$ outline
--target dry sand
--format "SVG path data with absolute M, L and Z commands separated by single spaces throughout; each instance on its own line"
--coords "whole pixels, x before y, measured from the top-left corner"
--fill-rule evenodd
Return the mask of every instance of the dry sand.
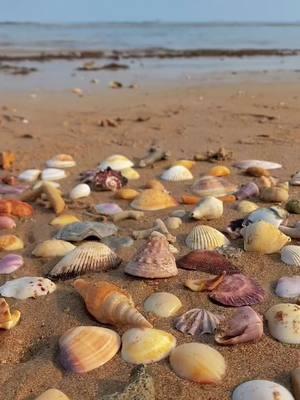
M 291 174 L 299 169 L 300 137 L 299 113 L 300 109 L 299 83 L 293 81 L 256 84 L 245 79 L 225 84 L 207 84 L 202 87 L 180 84 L 176 87 L 108 90 L 81 97 L 69 92 L 53 93 L 41 91 L 35 99 L 27 94 L 2 94 L 0 104 L 0 126 L 1 148 L 16 151 L 17 159 L 15 174 L 27 168 L 42 168 L 46 160 L 58 153 L 71 153 L 78 163 L 61 185 L 66 193 L 77 181 L 79 172 L 94 167 L 105 157 L 118 152 L 131 158 L 143 156 L 152 143 L 159 144 L 172 152 L 172 159 L 190 158 L 196 153 L 223 146 L 233 151 L 234 159 L 255 158 L 281 162 L 284 168 L 275 172 L 281 179 L 288 179 Z M 23 315 L 20 324 L 11 331 L 0 332 L 0 400 L 31 400 L 50 387 L 57 387 L 74 400 L 95 400 L 124 387 L 132 367 L 121 359 L 119 354 L 106 365 L 83 375 L 66 373 L 58 362 L 58 339 L 67 329 L 80 325 L 100 325 L 88 315 L 81 299 L 69 282 L 59 283 L 53 294 L 35 299 L 21 300 L 8 299 L 10 305 L 20 310 Z M 271 338 L 265 326 L 265 335 L 259 343 L 228 347 L 217 346 L 209 335 L 196 339 L 214 346 L 226 358 L 227 372 L 221 385 L 204 387 L 178 378 L 171 370 L 167 359 L 148 366 L 154 378 L 158 399 L 177 399 L 228 400 L 235 386 L 244 381 L 252 379 L 272 379 L 289 388 L 289 371 L 297 365 L 299 348 L 282 344 Z M 131 278 L 123 274 L 123 267 L 142 243 L 136 242 L 134 247 L 121 251 L 124 262 L 118 270 L 101 274 L 88 275 L 92 278 L 111 280 L 129 290 L 141 311 L 144 299 L 155 290 L 165 290 L 176 294 L 183 303 L 182 312 L 199 306 L 218 313 L 231 314 L 233 310 L 211 303 L 205 294 L 192 293 L 183 287 L 184 279 L 198 274 L 181 270 L 176 278 L 151 282 Z M 36 242 L 51 238 L 56 230 L 48 224 L 54 214 L 36 206 L 34 217 L 30 220 L 18 222 L 16 232 L 24 240 L 26 247 L 21 253 L 25 258 L 25 265 L 11 276 L 0 276 L 0 285 L 10 278 L 30 275 L 40 276 L 47 273 L 53 264 L 30 256 Z M 282 263 L 278 254 L 263 256 L 247 253 L 236 263 L 242 271 L 256 278 L 268 293 L 266 302 L 253 307 L 262 314 L 272 305 L 283 301 L 274 295 L 273 287 L 278 277 L 299 273 L 300 269 L 289 267 Z M 168 216 L 170 210 L 159 212 L 148 212 L 142 221 L 124 221 L 119 224 L 123 233 L 129 233 L 132 229 L 148 227 L 157 216 Z M 170 162 L 157 163 L 154 168 L 141 170 L 141 179 L 129 185 L 139 189 L 148 179 L 159 175 Z M 194 340 L 174 330 L 171 319 L 154 319 L 155 327 L 167 330 L 176 336 L 179 344 Z M 226 204 L 223 218 L 208 224 L 223 230 L 230 220 L 240 216 Z M 184 239 L 195 223 L 187 222 L 176 233 L 181 255 L 185 252 Z M 166 184 L 175 197 L 188 192 L 190 183 Z M 113 128 L 100 128 L 96 121 L 105 118 L 121 118 L 120 126 Z M 94 192 L 88 201 L 98 203 L 114 199 L 111 193 Z M 195 176 L 207 172 L 212 165 L 199 161 L 193 171 Z M 233 168 L 231 180 L 240 183 L 250 180 Z M 3 115 L 22 115 L 30 122 L 8 121 Z M 291 197 L 299 197 L 299 189 L 292 187 Z M 32 138 L 23 138 L 23 134 L 31 134 Z M 120 201 L 125 209 L 128 203 Z M 139 117 L 145 121 L 136 122 Z

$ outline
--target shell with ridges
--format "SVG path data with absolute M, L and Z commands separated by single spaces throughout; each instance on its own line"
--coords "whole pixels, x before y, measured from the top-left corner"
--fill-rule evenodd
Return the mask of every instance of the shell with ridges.
M 38 178 L 41 173 L 41 170 L 37 169 L 30 169 L 23 171 L 20 175 L 19 173 L 18 179 L 22 181 L 31 182 L 35 182 Z
M 55 389 L 48 389 L 47 391 L 38 396 L 35 400 L 70 400 L 64 393 L 59 390 Z
M 58 154 L 51 159 L 46 162 L 47 167 L 52 168 L 56 168 L 61 169 L 74 167 L 76 164 L 72 156 L 65 154 Z
M 144 303 L 144 308 L 146 312 L 150 312 L 154 314 L 159 317 L 167 318 L 176 314 L 178 310 L 182 307 L 182 304 L 178 297 L 171 293 L 165 292 L 157 292 L 152 294 L 148 297 Z
M 0 274 L 9 274 L 15 271 L 21 267 L 24 263 L 23 257 L 19 255 L 15 254 L 9 254 L 5 256 L 0 260 Z
M 55 219 L 51 220 L 50 225 L 55 226 L 63 226 L 71 224 L 76 222 L 80 222 L 79 218 L 73 215 L 64 214 L 54 218 Z
M 90 195 L 91 191 L 90 186 L 84 183 L 82 183 L 77 185 L 70 191 L 70 195 L 69 195 L 72 200 L 75 200 L 81 198 L 87 197 Z
M 106 170 L 109 166 L 112 170 L 119 171 L 123 170 L 127 168 L 133 167 L 133 162 L 126 157 L 122 155 L 114 155 L 110 156 L 103 161 L 102 161 L 98 167 L 101 170 Z
M 231 172 L 229 168 L 225 166 L 221 165 L 217 165 L 210 169 L 209 174 L 210 175 L 218 177 L 229 176 Z
M 183 333 L 186 333 L 195 336 L 200 336 L 204 334 L 210 334 L 214 333 L 223 318 L 223 317 L 212 313 L 204 309 L 197 308 L 189 310 L 175 320 L 175 325 L 176 329 Z
M 0 287 L 0 294 L 5 297 L 11 297 L 19 299 L 35 298 L 39 296 L 43 296 L 53 292 L 56 288 L 56 286 L 53 282 L 46 278 L 40 277 L 24 277 L 8 281 Z
M 296 344 L 300 345 L 300 306 L 295 304 L 283 303 L 281 304 L 277 304 L 273 306 L 266 312 L 265 317 L 268 323 L 268 327 L 271 335 L 276 339 L 283 343 Z
M 191 189 L 193 193 L 202 197 L 207 196 L 221 197 L 230 194 L 235 193 L 237 189 L 237 186 L 229 181 L 221 177 L 216 177 L 209 175 L 200 178 L 193 184 Z
M 294 398 L 288 390 L 282 386 L 277 383 L 271 381 L 263 380 L 251 380 L 243 383 L 237 387 L 234 391 L 232 396 L 232 400 L 294 400 Z
M 294 275 L 296 276 L 286 277 L 281 277 L 278 281 L 276 285 L 275 292 L 277 296 L 285 298 L 292 298 L 300 296 L 300 275 Z
M 0 329 L 4 329 L 7 330 L 11 329 L 16 326 L 20 319 L 21 315 L 21 313 L 17 310 L 16 310 L 12 313 L 10 312 L 10 308 L 5 299 L 1 298 L 0 299 Z
M 209 226 L 205 225 L 196 225 L 188 235 L 186 239 L 186 244 L 190 249 L 197 250 L 212 250 L 216 248 L 224 245 L 228 245 L 230 242 L 222 233 L 215 229 Z
M 181 165 L 176 165 L 164 171 L 162 175 L 161 174 L 161 179 L 168 181 L 178 181 L 189 180 L 193 179 L 193 176 L 189 170 L 185 167 Z
M 53 181 L 60 180 L 66 177 L 66 174 L 64 170 L 63 169 L 51 168 L 47 168 L 42 171 L 41 179 L 44 181 Z
M 281 259 L 285 264 L 293 266 L 300 266 L 300 246 L 293 245 L 289 245 L 283 247 L 280 252 L 281 254 Z
M 208 196 L 201 200 L 199 204 L 193 210 L 190 214 L 192 218 L 197 219 L 215 219 L 220 218 L 223 214 L 223 202 L 220 200 L 212 196 Z
M 164 191 L 157 189 L 147 189 L 142 192 L 135 198 L 131 204 L 131 207 L 138 210 L 147 211 L 152 211 L 164 209 L 173 207 L 177 206 L 177 202 L 171 195 Z
M 33 255 L 37 257 L 49 258 L 56 257 L 62 257 L 69 253 L 76 248 L 75 247 L 74 245 L 66 241 L 53 239 L 51 239 L 40 243 L 36 246 L 32 252 Z
M 19 238 L 17 236 L 8 234 L 9 235 L 4 235 L 0 236 L 0 250 L 11 251 L 22 249 L 23 249 L 24 245 L 23 241 Z

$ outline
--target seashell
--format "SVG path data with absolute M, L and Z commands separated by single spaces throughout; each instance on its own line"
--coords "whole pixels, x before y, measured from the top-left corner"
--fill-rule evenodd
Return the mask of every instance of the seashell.
M 122 248 L 130 247 L 133 246 L 134 242 L 134 240 L 130 237 L 120 237 L 110 236 L 112 237 L 108 237 L 101 240 L 101 242 L 105 244 L 110 248 L 115 251 L 117 251 L 121 249 Z
M 249 168 L 255 167 L 262 168 L 268 170 L 277 169 L 282 168 L 282 165 L 280 164 L 268 161 L 256 160 L 242 160 L 244 161 L 239 161 L 233 164 L 233 165 L 235 168 L 247 170 Z
M 242 200 L 238 202 L 235 208 L 236 208 L 237 211 L 243 214 L 248 214 L 258 209 L 259 207 L 258 205 L 250 201 L 246 200 Z
M 5 299 L 1 298 L 0 299 L 0 330 L 3 329 L 7 330 L 11 329 L 16 326 L 20 319 L 21 315 L 21 313 L 17 310 L 16 310 L 12 313 L 10 312 L 10 308 Z
M 236 195 L 231 194 L 233 195 L 228 195 L 220 197 L 219 199 L 224 203 L 233 203 L 237 200 L 235 196 Z
M 102 162 L 100 163 L 98 167 L 100 170 L 104 170 L 108 168 L 108 167 L 112 169 L 112 170 L 119 171 L 123 170 L 127 168 L 133 167 L 134 163 L 126 157 L 122 155 L 112 155 L 107 158 Z
M 300 275 L 294 275 L 296 276 L 287 277 L 283 277 L 278 280 L 275 291 L 276 295 L 280 297 L 287 298 L 292 298 L 300 296 Z
M 225 256 L 215 251 L 199 250 L 194 250 L 177 260 L 177 266 L 184 269 L 191 270 L 195 270 L 215 275 L 219 275 L 223 272 L 230 274 L 238 273 L 239 271 Z
M 249 306 L 241 307 L 237 308 L 233 315 L 229 320 L 225 320 L 221 322 L 218 333 L 215 336 L 215 340 L 218 344 L 227 345 L 231 345 L 252 342 L 256 342 L 260 340 L 263 335 L 263 321 L 261 317 Z
M 175 325 L 176 329 L 183 333 L 189 334 L 193 336 L 200 336 L 204 334 L 211 334 L 215 332 L 218 326 L 224 317 L 214 314 L 204 309 L 197 308 L 189 310 L 175 320 Z
M 9 254 L 5 256 L 0 260 L 0 274 L 9 274 L 17 270 L 21 267 L 23 266 L 24 262 L 23 257 L 19 255 L 13 254 Z
M 141 329 L 137 328 L 133 328 L 126 331 L 122 337 L 122 344 L 121 357 L 127 362 L 134 364 L 148 364 L 160 361 L 168 356 L 173 348 L 176 346 L 176 340 L 174 336 L 164 331 L 156 329 L 147 328 Z
M 259 194 L 259 187 L 253 182 L 249 182 L 248 184 L 244 185 L 240 188 L 236 194 L 236 198 L 239 200 L 243 200 L 248 198 L 257 197 Z
M 201 199 L 197 196 L 191 195 L 183 195 L 181 198 L 180 202 L 183 204 L 189 205 L 193 205 L 198 203 L 200 200 Z
M 181 218 L 175 217 L 168 217 L 165 222 L 166 225 L 168 229 L 172 230 L 176 230 L 177 229 L 182 225 L 182 221 Z
M 9 251 L 13 251 L 17 250 L 22 249 L 24 248 L 24 244 L 22 240 L 16 236 L 14 235 L 9 234 L 7 235 L 1 235 L 0 238 L 0 251 L 2 250 Z
M 230 275 L 225 275 L 223 279 L 220 284 L 209 293 L 209 297 L 217 302 L 228 306 L 239 307 L 243 306 L 256 304 L 260 303 L 264 300 L 265 296 L 265 292 L 255 279 L 246 276 L 242 274 L 234 274 Z
M 22 194 L 24 191 L 28 189 L 28 186 L 26 185 L 22 185 L 14 186 L 2 183 L 0 183 L 0 194 L 9 195 L 13 196 Z
M 280 304 L 277 304 L 273 306 L 266 312 L 265 317 L 268 323 L 268 327 L 271 335 L 276 339 L 283 343 L 296 344 L 300 344 L 300 306 L 295 304 L 284 303 Z
M 196 250 L 212 250 L 216 248 L 224 245 L 228 245 L 230 242 L 222 233 L 215 229 L 209 226 L 205 225 L 196 225 L 191 231 L 188 235 L 185 242 L 187 246 L 191 249 Z
M 2 151 L 0 154 L 0 165 L 2 169 L 7 170 L 12 169 L 16 160 L 16 154 L 10 151 Z
M 129 188 L 122 188 L 115 193 L 115 197 L 119 199 L 128 200 L 132 200 L 136 198 L 139 194 L 139 192 L 133 189 Z
M 16 225 L 15 221 L 11 218 L 7 216 L 0 216 L 0 229 L 12 229 L 16 227 Z
M 217 177 L 229 176 L 231 173 L 230 169 L 228 167 L 221 165 L 217 165 L 210 169 L 209 174 L 210 175 Z
M 118 204 L 114 203 L 101 203 L 103 204 L 99 204 L 95 205 L 95 210 L 100 214 L 109 216 L 112 215 L 116 214 L 123 211 L 121 207 Z
M 282 386 L 274 382 L 265 380 L 251 380 L 243 383 L 237 387 L 234 391 L 232 396 L 232 400 L 270 400 L 294 400 L 294 398 L 288 390 Z
M 177 375 L 182 378 L 185 379 L 202 384 L 215 384 L 220 383 L 224 376 L 225 375 L 226 367 L 225 361 L 222 355 L 216 350 L 205 344 L 195 343 L 186 343 L 178 346 L 172 351 L 169 359 L 172 368 Z
M 178 272 L 174 256 L 169 249 L 169 244 L 167 240 L 164 236 L 151 236 L 147 242 L 138 250 L 134 258 L 125 266 L 124 271 L 126 273 L 134 276 L 153 279 L 160 278 L 166 278 L 178 275 Z
M 287 245 L 289 246 L 284 246 L 281 250 L 281 259 L 285 264 L 293 266 L 300 266 L 300 246 L 292 245 Z
M 289 213 L 300 214 L 300 200 L 292 199 L 287 202 L 285 206 L 286 209 Z
M 294 227 L 284 226 L 286 225 L 280 225 L 279 227 L 280 231 L 287 235 L 291 238 L 300 239 L 300 221 L 296 222 L 296 223 Z
M 50 280 L 46 278 L 40 277 L 24 277 L 8 281 L 0 287 L 0 294 L 5 297 L 12 297 L 18 299 L 35 298 L 39 296 L 43 296 L 52 293 L 56 289 L 56 285 Z
M 265 176 L 261 176 L 258 181 L 258 186 L 261 188 L 265 188 L 275 186 L 278 184 L 278 178 L 275 178 L 271 176 L 267 177 Z
M 222 274 L 216 277 L 212 278 L 189 279 L 185 281 L 184 285 L 191 290 L 197 292 L 210 291 L 215 289 L 224 279 L 225 273 L 222 273 Z
M 70 400 L 64 393 L 59 390 L 55 389 L 48 389 L 47 391 L 38 396 L 35 400 Z
M 263 254 L 270 254 L 278 252 L 282 249 L 281 248 L 291 241 L 291 239 L 280 231 L 277 227 L 265 221 L 259 221 L 246 226 L 248 227 L 243 228 L 241 232 L 244 238 L 244 251 L 257 252 Z
M 129 180 L 136 180 L 140 178 L 140 174 L 134 169 L 130 167 L 128 168 L 122 169 L 121 172 L 123 176 L 124 177 Z
M 171 166 L 182 166 L 190 170 L 195 166 L 196 162 L 192 160 L 188 160 L 182 159 L 177 161 Z
M 60 180 L 66 177 L 66 174 L 64 170 L 63 169 L 51 168 L 47 168 L 42 171 L 41 179 L 44 181 L 53 181 Z
M 148 211 L 146 210 L 153 211 L 174 207 L 178 206 L 176 200 L 169 194 L 167 192 L 156 189 L 147 189 L 142 192 L 135 198 L 131 204 L 132 208 L 143 211 Z
M 55 235 L 57 239 L 69 241 L 73 242 L 82 241 L 88 238 L 94 237 L 100 240 L 111 235 L 115 234 L 118 230 L 117 226 L 111 223 L 107 223 L 95 222 L 87 221 L 89 222 L 78 222 L 66 225 Z
M 65 214 L 57 217 L 52 220 L 51 219 L 50 225 L 55 226 L 63 226 L 71 224 L 76 222 L 80 222 L 80 221 L 76 216 L 72 215 Z
M 69 195 L 69 197 L 73 200 L 75 200 L 81 198 L 87 197 L 90 195 L 91 191 L 90 186 L 84 183 L 80 183 L 82 184 L 79 184 L 72 189 Z
M 262 201 L 271 202 L 286 202 L 288 199 L 289 195 L 288 191 L 284 188 L 276 186 L 271 186 L 273 187 L 266 188 L 262 188 L 260 191 L 260 198 Z
M 168 181 L 181 181 L 193 179 L 193 176 L 189 170 L 185 167 L 181 165 L 176 165 L 164 171 L 162 175 L 161 174 L 161 179 Z
M 49 274 L 50 278 L 60 279 L 60 278 L 64 279 L 80 275 L 89 272 L 102 272 L 114 268 L 120 264 L 122 260 L 107 246 L 105 244 L 96 242 L 86 242 L 75 248 L 64 256 L 54 267 Z
M 47 167 L 52 168 L 56 168 L 61 169 L 74 167 L 76 164 L 76 163 L 72 156 L 65 154 L 59 154 L 54 157 L 46 162 Z
M 193 184 L 191 189 L 193 193 L 197 195 L 202 197 L 206 196 L 210 196 L 219 197 L 234 193 L 238 190 L 236 185 L 221 177 L 216 177 L 209 175 L 200 178 Z
M 300 171 L 299 171 L 295 173 L 292 177 L 290 181 L 290 184 L 294 186 L 296 186 L 300 185 Z
M 186 210 L 182 209 L 177 209 L 179 210 L 176 210 L 170 213 L 170 215 L 171 217 L 184 218 L 186 214 Z
M 19 173 L 18 179 L 22 181 L 29 182 L 35 182 L 39 177 L 41 173 L 41 170 L 37 169 L 30 169 L 23 171 L 20 175 Z
M 182 304 L 178 297 L 173 294 L 166 292 L 157 292 L 152 294 L 148 297 L 144 303 L 144 308 L 146 312 L 150 312 L 159 317 L 163 318 L 167 318 L 172 316 L 176 314 L 178 310 L 182 307 Z
M 163 191 L 165 192 L 166 190 L 164 186 L 159 180 L 155 179 L 151 179 L 150 182 L 149 180 L 145 186 L 145 187 L 149 189 L 153 189 Z
M 66 241 L 53 239 L 51 240 L 47 240 L 40 243 L 36 246 L 32 252 L 33 255 L 37 257 L 47 258 L 58 257 L 62 257 L 69 253 L 76 248 L 74 247 L 76 246 Z
M 106 324 L 138 327 L 143 328 L 152 326 L 134 306 L 134 302 L 129 294 L 112 283 L 103 281 L 91 282 L 81 279 L 77 279 L 74 283 L 75 288 L 83 298 L 89 313 L 100 322 Z
M 242 224 L 243 226 L 247 226 L 251 224 L 256 222 L 263 221 L 267 222 L 273 225 L 278 228 L 287 218 L 289 213 L 284 210 L 284 209 L 279 207 L 273 206 L 274 207 L 266 208 L 260 208 L 256 210 L 251 213 L 244 219 Z
M 255 177 L 259 177 L 263 176 L 268 177 L 271 175 L 269 171 L 270 170 L 265 169 L 261 167 L 250 167 L 246 169 L 245 174 L 251 176 Z
M 223 202 L 215 197 L 209 196 L 210 197 L 205 197 L 190 214 L 192 218 L 197 219 L 202 219 L 200 218 L 209 219 L 215 219 L 220 218 L 223 214 Z
M 119 336 L 117 333 L 110 329 L 92 326 L 79 326 L 69 330 L 62 335 L 59 340 L 59 346 L 60 352 L 59 357 L 61 363 L 66 370 L 77 373 L 85 373 L 101 366 L 105 364 L 113 358 L 117 353 L 120 347 L 121 341 Z
M 295 399 L 298 400 L 300 399 L 300 367 L 296 368 L 291 372 L 291 381 L 293 394 L 295 395 Z
M 11 216 L 22 217 L 28 217 L 32 216 L 33 212 L 33 210 L 32 206 L 27 203 L 17 200 L 2 200 L 4 199 L 0 200 L 0 214 L 13 215 Z

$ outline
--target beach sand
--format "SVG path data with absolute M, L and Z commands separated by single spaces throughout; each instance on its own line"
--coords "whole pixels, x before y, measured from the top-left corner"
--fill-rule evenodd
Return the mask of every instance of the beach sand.
M 64 192 L 68 193 L 78 180 L 79 172 L 96 167 L 99 162 L 111 154 L 123 154 L 132 159 L 142 157 L 152 144 L 158 144 L 172 153 L 171 160 L 192 158 L 194 154 L 211 149 L 216 150 L 222 146 L 233 152 L 233 159 L 264 159 L 283 163 L 283 168 L 273 173 L 283 180 L 288 180 L 291 174 L 300 169 L 299 161 L 300 147 L 300 106 L 299 83 L 298 78 L 264 81 L 263 74 L 257 74 L 257 78 L 237 77 L 226 83 L 212 80 L 203 84 L 180 81 L 166 87 L 156 85 L 131 89 L 98 89 L 80 98 L 70 91 L 42 91 L 33 96 L 29 92 L 17 93 L 2 93 L 0 104 L 0 134 L 2 150 L 10 149 L 16 153 L 15 175 L 27 168 L 43 168 L 46 160 L 59 153 L 70 153 L 78 163 L 61 183 Z M 35 299 L 21 300 L 8 299 L 10 306 L 22 312 L 21 322 L 11 331 L 0 332 L 0 400 L 32 400 L 48 388 L 55 387 L 61 390 L 73 400 L 93 400 L 122 389 L 127 382 L 132 366 L 123 361 L 119 353 L 106 365 L 83 375 L 68 373 L 63 370 L 58 360 L 58 339 L 67 329 L 80 325 L 100 326 L 86 311 L 82 300 L 72 287 L 72 281 L 58 282 L 55 293 Z M 211 334 L 194 339 L 173 329 L 173 319 L 151 319 L 155 327 L 173 333 L 179 344 L 195 340 L 211 345 L 225 357 L 227 367 L 226 376 L 219 386 L 203 386 L 180 379 L 172 371 L 167 359 L 148 366 L 155 382 L 157 399 L 228 400 L 234 388 L 242 382 L 254 379 L 270 379 L 290 388 L 289 373 L 299 362 L 299 347 L 280 343 L 271 337 L 266 326 L 264 336 L 258 343 L 224 347 L 215 344 Z M 201 307 L 216 313 L 231 315 L 233 310 L 210 302 L 206 294 L 194 293 L 184 288 L 183 283 L 187 277 L 197 277 L 198 273 L 181 270 L 176 278 L 148 281 L 131 278 L 123 273 L 124 266 L 143 242 L 138 240 L 133 247 L 119 251 L 124 261 L 117 270 L 95 274 L 87 274 L 87 278 L 113 281 L 130 292 L 138 308 L 143 312 L 143 301 L 154 291 L 169 291 L 177 295 L 184 304 L 180 313 L 196 307 Z M 51 238 L 56 230 L 48 224 L 54 216 L 53 212 L 36 205 L 33 219 L 18 222 L 15 232 L 25 241 L 25 249 L 21 253 L 25 258 L 25 265 L 12 275 L 0 277 L 0 284 L 14 277 L 31 276 L 43 276 L 49 272 L 56 260 L 46 261 L 32 257 L 31 252 L 38 242 Z M 274 283 L 281 277 L 300 273 L 300 268 L 287 266 L 281 262 L 278 254 L 262 256 L 245 252 L 236 264 L 245 274 L 255 277 L 267 291 L 267 299 L 253 308 L 263 315 L 273 304 L 287 301 L 274 296 Z M 155 218 L 168 216 L 172 210 L 147 212 L 144 219 L 137 221 L 124 221 L 119 224 L 122 234 L 129 234 L 132 230 L 150 227 Z M 140 188 L 151 178 L 158 177 L 171 161 L 162 161 L 152 168 L 140 169 L 141 179 L 130 183 L 129 187 Z M 187 252 L 184 241 L 186 235 L 197 222 L 185 222 L 176 233 L 179 256 Z M 231 220 L 241 216 L 227 204 L 223 217 L 208 224 L 223 230 Z M 114 200 L 111 192 L 95 192 L 83 202 L 94 204 Z M 177 197 L 189 192 L 190 183 L 167 183 L 166 187 Z M 198 162 L 192 171 L 195 177 L 208 171 L 213 165 L 206 162 Z M 120 118 L 119 126 L 103 128 L 97 122 L 103 118 Z M 231 181 L 241 184 L 251 180 L 232 167 Z M 291 187 L 290 198 L 299 198 L 299 189 Z M 20 115 L 28 120 L 27 124 L 6 116 Z M 69 210 L 84 220 L 81 210 Z M 126 200 L 117 202 L 124 208 L 128 207 Z M 230 166 L 232 161 L 221 163 Z M 291 216 L 291 223 L 298 218 Z

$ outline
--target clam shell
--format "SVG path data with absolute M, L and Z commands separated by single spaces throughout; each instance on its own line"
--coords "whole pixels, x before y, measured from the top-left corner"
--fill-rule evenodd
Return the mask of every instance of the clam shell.
M 223 214 L 223 202 L 220 200 L 212 196 L 208 196 L 201 200 L 197 206 L 193 210 L 190 215 L 192 218 L 197 219 L 215 219 L 220 218 Z
M 119 350 L 121 341 L 119 335 L 112 330 L 100 327 L 88 326 L 80 326 L 69 330 L 61 336 L 59 340 L 60 356 L 60 361 L 65 369 L 77 373 L 85 373 L 103 365 L 112 359 Z
M 11 218 L 7 216 L 0 216 L 0 229 L 12 229 L 16 227 L 16 225 L 15 221 Z
M 47 391 L 38 396 L 35 400 L 70 400 L 64 393 L 59 390 L 55 389 L 48 389 Z
M 250 167 L 246 169 L 245 174 L 250 176 L 257 177 L 265 176 L 268 177 L 270 176 L 270 171 L 260 167 Z
M 150 312 L 154 314 L 159 317 L 167 318 L 176 314 L 178 310 L 182 307 L 182 304 L 178 297 L 173 294 L 166 292 L 157 292 L 152 294 L 148 297 L 144 303 L 144 308 L 146 312 Z
M 142 329 L 136 328 L 132 328 L 125 332 L 122 338 L 122 344 L 121 357 L 127 362 L 135 364 L 150 364 L 161 360 L 167 357 L 171 351 L 176 345 L 176 340 L 174 336 L 164 331 L 156 329 L 146 328 Z
M 243 214 L 248 214 L 258 209 L 259 207 L 258 205 L 250 201 L 246 200 L 242 200 L 238 202 L 235 208 L 236 208 L 237 211 Z
M 99 204 L 95 205 L 95 210 L 100 214 L 109 216 L 123 211 L 121 207 L 118 204 L 114 203 L 101 203 L 103 204 Z
M 118 227 L 111 223 L 91 222 L 78 222 L 70 224 L 65 226 L 59 231 L 57 232 L 56 237 L 57 239 L 69 241 L 73 242 L 82 241 L 88 238 L 94 237 L 100 240 L 106 237 L 110 236 L 114 234 L 118 231 Z
M 300 306 L 295 304 L 283 303 L 272 306 L 266 313 L 265 317 L 268 323 L 268 327 L 271 335 L 276 339 L 283 343 L 296 344 L 300 344 Z
M 66 177 L 66 174 L 64 170 L 55 168 L 47 168 L 42 171 L 41 179 L 44 181 L 53 181 L 60 180 Z
M 136 180 L 140 178 L 140 174 L 134 169 L 130 167 L 128 168 L 122 169 L 121 172 L 124 177 L 129 180 Z
M 112 169 L 112 170 L 119 171 L 123 170 L 127 168 L 133 167 L 134 163 L 126 157 L 122 155 L 112 155 L 100 163 L 98 167 L 99 169 L 104 170 L 108 168 L 108 167 Z
M 173 230 L 178 229 L 182 224 L 182 222 L 181 218 L 175 217 L 168 217 L 165 222 L 166 225 L 168 229 Z
M 87 242 L 82 244 L 64 256 L 63 259 L 58 262 L 49 274 L 50 277 L 55 278 L 69 278 L 89 272 L 95 272 L 106 271 L 119 265 L 121 260 L 109 247 L 102 243 L 94 242 Z
M 214 314 L 204 309 L 196 308 L 188 311 L 179 317 L 175 321 L 175 325 L 176 329 L 183 333 L 189 334 L 193 336 L 200 336 L 204 334 L 210 334 L 214 333 L 223 318 L 223 317 Z
M 191 189 L 193 193 L 202 197 L 209 196 L 220 197 L 225 196 L 234 193 L 238 190 L 236 185 L 221 177 L 216 177 L 209 175 L 200 178 L 193 184 Z
M 22 181 L 29 182 L 35 182 L 39 177 L 41 173 L 41 170 L 37 169 L 30 169 L 23 171 L 20 175 L 19 173 L 18 179 Z
M 53 282 L 46 278 L 40 277 L 24 277 L 8 281 L 0 287 L 0 294 L 5 297 L 12 297 L 18 299 L 35 298 L 39 296 L 43 296 L 53 292 L 56 288 L 56 286 Z
M 158 189 L 147 189 L 142 192 L 135 198 L 131 204 L 131 207 L 138 210 L 147 211 L 152 211 L 164 209 L 174 207 L 178 205 L 175 199 L 165 191 Z
M 289 245 L 283 247 L 280 252 L 281 254 L 281 260 L 286 264 L 292 266 L 300 266 L 300 246 L 293 245 Z
M 175 161 L 173 165 L 171 166 L 183 166 L 188 169 L 190 170 L 195 166 L 196 162 L 192 160 L 188 160 L 183 159 Z
M 59 154 L 54 157 L 46 162 L 47 167 L 52 168 L 56 168 L 61 169 L 74 167 L 76 164 L 76 163 L 72 156 L 65 154 Z
M 251 380 L 243 383 L 237 387 L 234 391 L 232 395 L 232 400 L 290 400 L 294 400 L 294 398 L 288 390 L 282 386 L 274 382 L 265 380 Z
M 274 187 L 266 187 L 261 189 L 260 192 L 260 198 L 262 201 L 279 203 L 288 201 L 289 196 L 289 192 L 285 188 L 273 186 Z
M 80 221 L 76 216 L 72 215 L 61 215 L 57 217 L 55 217 L 52 221 L 51 219 L 50 225 L 55 226 L 63 226 L 71 224 L 76 222 L 80 222 Z
M 164 171 L 162 175 L 161 174 L 161 179 L 168 181 L 180 181 L 189 180 L 193 179 L 193 176 L 189 170 L 189 169 L 181 165 L 176 165 Z
M 33 255 L 37 257 L 49 258 L 56 257 L 62 257 L 71 252 L 71 251 L 75 249 L 75 246 L 67 241 L 53 239 L 51 240 L 47 240 L 38 244 L 34 249 L 32 252 Z
M 207 345 L 198 343 L 192 343 L 183 344 L 177 347 L 171 352 L 170 359 L 171 367 L 178 376 L 185 379 L 203 384 L 215 384 L 220 383 L 224 376 L 225 375 L 226 367 L 225 361 L 223 357 L 218 351 Z
M 273 206 L 275 207 L 265 208 L 260 208 L 252 212 L 245 218 L 243 222 L 243 226 L 246 226 L 252 223 L 263 221 L 267 222 L 275 226 L 275 227 L 279 227 L 287 218 L 288 217 L 288 213 L 283 209 L 279 207 Z
M 9 274 L 15 271 L 21 267 L 24 263 L 23 257 L 19 255 L 14 254 L 10 254 L 5 256 L 0 260 L 0 274 Z
M 1 235 L 0 238 L 0 250 L 11 251 L 22 249 L 23 249 L 24 245 L 23 241 L 21 239 L 14 235 Z
M 195 250 L 212 250 L 218 247 L 225 245 L 229 245 L 229 241 L 222 233 L 215 229 L 209 226 L 205 225 L 196 225 L 188 235 L 185 242 L 188 248 Z
M 300 275 L 294 275 L 296 276 L 286 277 L 282 277 L 278 280 L 275 291 L 276 295 L 280 297 L 287 298 L 292 298 L 300 296 Z
M 229 176 L 231 172 L 229 168 L 225 166 L 221 165 L 217 165 L 210 169 L 209 174 L 210 175 L 218 177 Z
M 268 170 L 283 168 L 281 164 L 268 161 L 258 160 L 242 160 L 244 161 L 239 161 L 233 164 L 234 167 L 247 170 L 249 168 L 255 167 L 262 168 Z
M 91 191 L 90 186 L 84 183 L 81 183 L 76 186 L 71 190 L 70 195 L 69 195 L 72 200 L 75 200 L 81 198 L 87 197 L 90 195 Z

